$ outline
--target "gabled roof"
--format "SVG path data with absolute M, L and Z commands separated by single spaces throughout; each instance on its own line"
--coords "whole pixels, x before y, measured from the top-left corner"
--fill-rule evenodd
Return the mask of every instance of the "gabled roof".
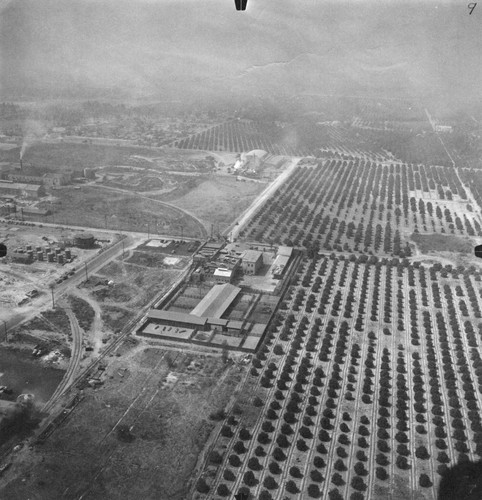
M 215 285 L 191 312 L 192 315 L 199 316 L 207 316 L 216 318 L 220 318 L 236 297 L 240 293 L 241 289 L 230 284 L 225 284 L 221 285 Z

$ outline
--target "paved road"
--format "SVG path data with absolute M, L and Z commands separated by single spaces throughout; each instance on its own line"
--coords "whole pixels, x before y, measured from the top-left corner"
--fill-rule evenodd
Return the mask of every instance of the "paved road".
M 289 159 L 290 164 L 255 200 L 251 205 L 244 213 L 234 226 L 232 225 L 224 231 L 224 235 L 228 235 L 231 233 L 233 239 L 237 238 L 244 225 L 249 221 L 254 214 L 269 198 L 289 177 L 302 157 Z

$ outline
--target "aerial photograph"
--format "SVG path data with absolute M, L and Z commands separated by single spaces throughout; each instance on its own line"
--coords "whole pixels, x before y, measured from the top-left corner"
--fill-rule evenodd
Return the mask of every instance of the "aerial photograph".
M 248 0 L 245 11 L 233 0 L 0 0 L 0 500 L 482 500 L 482 3 L 454 0 Z

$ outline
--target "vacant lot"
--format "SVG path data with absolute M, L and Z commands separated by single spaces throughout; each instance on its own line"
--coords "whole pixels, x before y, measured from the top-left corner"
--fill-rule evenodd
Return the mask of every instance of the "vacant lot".
M 192 217 L 175 208 L 135 195 L 87 186 L 83 186 L 79 191 L 69 188 L 57 189 L 56 196 L 60 199 L 62 204 L 56 209 L 54 216 L 57 223 L 66 223 L 79 226 L 93 227 L 148 232 L 148 222 L 152 231 L 181 235 L 181 227 L 184 236 L 202 237 L 204 233 L 202 225 Z
M 77 498 L 82 495 L 91 499 L 141 498 L 146 499 L 185 499 L 189 488 L 189 482 L 199 455 L 215 423 L 209 416 L 226 405 L 243 373 L 236 367 L 226 368 L 220 359 L 142 348 L 126 354 L 109 367 L 104 386 L 97 390 L 87 389 L 84 400 L 67 421 L 34 453 L 25 454 L 25 462 L 12 468 L 0 494 L 4 498 Z
M 193 181 L 193 189 L 178 198 L 173 198 L 170 194 L 170 202 L 180 208 L 185 209 L 192 213 L 205 222 L 214 224 L 214 231 L 218 230 L 222 232 L 226 228 L 249 207 L 258 194 L 266 187 L 266 184 L 251 182 L 236 181 L 235 176 L 212 176 L 201 182 L 201 183 Z
M 413 233 L 411 238 L 417 245 L 420 251 L 425 254 L 435 252 L 450 252 L 468 254 L 473 253 L 474 245 L 470 238 L 452 235 L 432 234 L 419 234 Z

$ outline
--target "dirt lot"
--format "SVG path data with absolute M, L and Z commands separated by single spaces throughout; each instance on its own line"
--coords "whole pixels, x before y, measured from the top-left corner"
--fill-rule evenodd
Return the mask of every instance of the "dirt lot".
M 8 253 L 6 258 L 0 260 L 0 319 L 9 320 L 16 312 L 20 314 L 29 310 L 30 303 L 26 303 L 24 307 L 17 307 L 18 303 L 25 299 L 27 293 L 37 289 L 40 295 L 49 294 L 49 284 L 54 283 L 63 275 L 73 269 L 81 267 L 85 261 L 92 257 L 101 249 L 100 245 L 97 249 L 85 250 L 75 247 L 71 247 L 73 261 L 64 265 L 42 261 L 35 261 L 30 264 L 12 263 Z M 46 247 L 70 247 L 70 242 L 76 232 L 57 228 L 32 226 L 23 226 L 0 223 L 0 241 L 5 242 L 9 252 L 16 248 L 31 245 L 34 250 L 37 246 Z M 94 232 L 97 238 L 112 242 L 116 235 Z
M 90 499 L 140 498 L 145 499 L 185 499 L 198 457 L 215 424 L 209 415 L 223 408 L 228 402 L 245 370 L 232 366 L 227 369 L 220 359 L 140 347 L 126 353 L 110 365 L 105 376 L 105 385 L 96 390 L 85 389 L 85 398 L 68 419 L 41 447 L 37 446 L 33 452 L 21 450 L 16 461 L 6 475 L 0 493 L 1 498 L 77 498 L 83 495 Z
M 236 181 L 235 176 L 210 176 L 186 194 L 178 198 L 169 200 L 172 204 L 196 214 L 196 216 L 205 222 L 210 224 L 214 224 L 214 230 L 224 231 L 243 211 L 247 209 L 255 198 L 267 185 L 262 183 Z

